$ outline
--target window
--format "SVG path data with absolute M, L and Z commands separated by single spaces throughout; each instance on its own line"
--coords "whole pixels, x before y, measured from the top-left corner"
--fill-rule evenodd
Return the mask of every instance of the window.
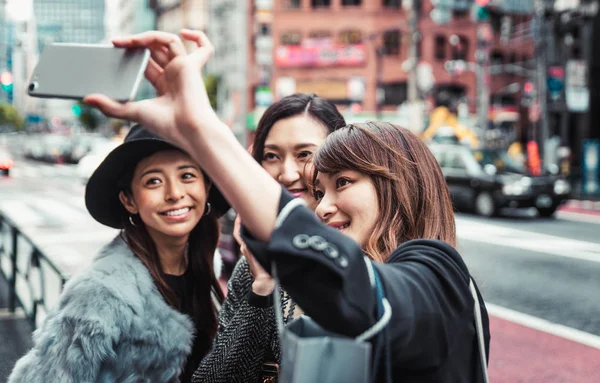
M 271 34 L 271 25 L 267 23 L 260 23 L 258 27 L 258 34 L 261 36 L 270 36 Z
M 295 32 L 286 32 L 281 35 L 281 44 L 284 45 L 300 45 L 302 37 L 300 32 L 293 31 Z
M 453 169 L 459 169 L 466 170 L 466 166 L 460 152 L 458 151 L 451 151 L 446 153 L 446 159 L 445 157 L 446 166 Z
M 301 7 L 301 0 L 286 0 L 284 3 L 284 8 L 291 9 L 297 9 Z
M 326 8 L 330 7 L 331 3 L 331 0 L 311 0 L 312 4 L 312 8 Z
M 362 2 L 362 0 L 342 0 L 342 6 L 360 6 Z
M 437 35 L 435 38 L 435 50 L 434 55 L 437 61 L 444 61 L 446 58 L 446 37 L 442 35 Z
M 384 105 L 389 105 L 396 106 L 401 104 L 407 100 L 407 82 L 396 82 L 392 83 L 382 84 L 382 87 L 384 95 Z
M 311 31 L 309 34 L 309 38 L 317 40 L 328 39 L 332 36 L 331 35 L 330 31 L 320 30 L 316 30 L 318 31 Z
M 342 44 L 347 45 L 358 44 L 362 42 L 362 32 L 358 30 L 347 30 L 349 31 L 344 31 L 340 32 L 339 37 L 339 43 Z
M 400 8 L 401 4 L 401 0 L 383 0 L 383 7 L 390 8 Z
M 504 63 L 504 55 L 502 52 L 498 51 L 493 51 L 490 56 L 491 65 L 503 65 Z
M 394 30 L 392 31 L 388 31 L 384 32 L 383 39 L 385 50 L 386 55 L 400 55 L 400 30 Z
M 458 36 L 458 42 L 454 43 L 456 44 L 452 46 L 452 60 L 467 60 L 469 45 L 468 39 L 463 36 Z

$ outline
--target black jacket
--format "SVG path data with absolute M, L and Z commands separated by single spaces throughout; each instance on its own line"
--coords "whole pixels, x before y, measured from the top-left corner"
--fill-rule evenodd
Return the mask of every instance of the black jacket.
M 463 260 L 453 247 L 441 241 L 423 239 L 406 242 L 394 251 L 384 264 L 374 263 L 383 283 L 386 297 L 392 306 L 392 317 L 387 331 L 390 345 L 392 378 L 393 382 L 427 382 L 470 383 L 483 381 L 478 350 L 473 308 L 474 302 L 469 289 L 470 274 Z M 244 229 L 242 234 L 249 249 L 267 271 L 271 271 L 270 262 L 275 261 L 281 284 L 305 312 L 326 329 L 350 336 L 357 336 L 376 322 L 376 308 L 375 293 L 371 287 L 361 248 L 355 242 L 338 231 L 321 223 L 312 211 L 302 206 L 280 214 L 293 198 L 284 190 L 281 197 L 279 225 L 272 234 L 269 243 L 257 241 Z M 486 351 L 489 357 L 489 319 L 480 295 Z M 377 381 L 383 381 L 384 373 L 380 370 Z

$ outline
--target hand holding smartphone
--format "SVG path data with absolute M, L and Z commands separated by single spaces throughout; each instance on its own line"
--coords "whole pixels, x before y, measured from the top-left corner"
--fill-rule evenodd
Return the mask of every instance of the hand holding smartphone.
M 120 48 L 108 45 L 73 44 L 55 43 L 46 46 L 32 75 L 28 88 L 28 94 L 33 97 L 71 99 L 80 100 L 90 94 L 96 93 L 103 94 L 112 99 L 123 102 L 129 101 L 134 99 L 143 77 L 150 54 L 148 49 L 142 48 Z

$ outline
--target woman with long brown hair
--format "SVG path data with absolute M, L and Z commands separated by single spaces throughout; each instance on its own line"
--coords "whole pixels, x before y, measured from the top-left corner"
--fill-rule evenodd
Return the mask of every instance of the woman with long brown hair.
M 464 262 L 453 246 L 455 242 L 454 225 L 448 188 L 431 152 L 410 132 L 391 124 L 377 123 L 350 125 L 331 134 L 315 154 L 316 177 L 314 182 L 317 218 L 301 198 L 294 198 L 251 158 L 211 109 L 199 72 L 213 51 L 212 46 L 203 33 L 185 30 L 181 36 L 197 43 L 198 49 L 187 55 L 178 36 L 159 32 L 153 32 L 113 41 L 120 47 L 140 47 L 169 52 L 169 59 L 153 63 L 146 75 L 162 96 L 149 101 L 120 104 L 101 95 L 88 96 L 85 101 L 111 116 L 142 121 L 158 134 L 170 138 L 190 152 L 220 189 L 242 218 L 245 228 L 243 237 L 250 250 L 269 273 L 276 264 L 280 283 L 310 317 L 325 329 L 349 336 L 357 336 L 376 325 L 379 300 L 371 281 L 379 277 L 385 297 L 391 306 L 391 320 L 383 332 L 388 342 L 374 342 L 373 349 L 374 381 L 433 382 L 485 382 L 489 350 L 489 325 L 485 306 Z
M 131 129 L 124 142 L 109 154 L 92 175 L 86 187 L 86 205 L 92 217 L 102 224 L 120 230 L 120 235 L 102 250 L 90 267 L 74 276 L 66 285 L 57 307 L 52 311 L 34 337 L 35 347 L 16 364 L 9 381 L 13 383 L 50 381 L 57 382 L 135 381 L 162 382 L 189 381 L 194 370 L 209 350 L 217 329 L 217 306 L 224 298 L 213 271 L 213 259 L 219 236 L 218 217 L 228 209 L 227 204 L 194 160 L 177 146 L 154 135 L 138 125 Z

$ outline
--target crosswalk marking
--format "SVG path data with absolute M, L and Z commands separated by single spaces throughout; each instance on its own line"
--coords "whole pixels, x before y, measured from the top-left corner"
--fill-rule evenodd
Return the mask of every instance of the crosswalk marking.
M 87 213 L 80 210 L 60 201 L 38 196 L 30 201 L 30 204 L 52 219 L 66 223 L 70 225 L 78 223 L 78 222 L 87 221 L 89 217 Z
M 23 201 L 13 200 L 11 201 L 4 201 L 0 202 L 0 211 L 15 222 L 18 226 L 37 226 L 43 224 L 44 218 L 33 209 L 29 207 L 29 205 Z
M 536 317 L 486 302 L 486 306 L 487 310 L 490 315 L 522 325 L 536 330 L 545 332 L 557 336 L 595 348 L 600 350 L 600 336 L 592 334 L 566 326 L 551 322 L 541 318 Z
M 519 229 L 519 230 L 490 224 L 479 221 L 473 221 L 462 218 L 460 219 L 456 218 L 457 235 L 459 239 L 521 249 L 534 252 L 600 263 L 600 244 L 550 235 L 531 232 Z

